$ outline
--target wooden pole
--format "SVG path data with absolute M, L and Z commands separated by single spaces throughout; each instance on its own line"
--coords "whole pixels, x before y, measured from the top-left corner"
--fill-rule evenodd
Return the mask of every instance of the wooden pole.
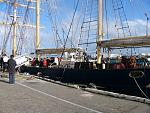
M 37 0 L 36 3 L 36 50 L 39 49 L 40 45 L 40 0 Z M 39 54 L 38 54 L 35 55 L 38 57 L 39 60 L 40 56 Z
M 102 40 L 103 34 L 103 0 L 98 0 L 98 29 L 97 42 L 97 63 L 100 64 L 101 62 L 101 48 L 98 43 L 99 42 Z
M 13 20 L 14 18 L 13 23 L 13 48 L 12 53 L 15 57 L 16 55 L 16 51 L 17 47 L 16 49 L 16 44 L 17 30 L 17 22 L 16 24 L 17 20 L 16 12 L 17 12 L 16 0 L 14 0 L 14 4 L 13 15 Z

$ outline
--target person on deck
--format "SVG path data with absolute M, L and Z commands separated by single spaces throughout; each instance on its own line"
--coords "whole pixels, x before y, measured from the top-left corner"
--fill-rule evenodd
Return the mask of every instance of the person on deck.
M 123 63 L 126 69 L 127 67 L 128 69 L 128 60 L 126 56 L 122 56 L 121 59 L 121 63 Z
M 44 58 L 43 63 L 43 67 L 47 67 L 47 62 L 46 58 Z
M 116 62 L 113 66 L 113 69 L 125 69 L 125 65 L 121 62 L 121 58 L 119 56 L 116 58 Z
M 12 58 L 14 58 L 14 55 L 11 55 L 9 60 L 8 61 L 8 65 L 9 79 L 9 83 L 11 84 L 15 83 L 15 75 L 16 69 L 15 71 L 16 61 Z
M 138 67 L 136 63 L 136 57 L 132 56 L 131 56 L 129 60 L 129 64 L 128 67 L 131 68 L 137 68 Z
M 50 64 L 50 60 L 47 56 L 46 62 L 47 60 L 47 66 L 48 68 Z
M 39 66 L 39 61 L 37 57 L 35 61 L 35 66 Z
M 33 58 L 31 62 L 31 66 L 35 66 L 35 58 Z
M 39 63 L 39 67 L 43 67 L 43 59 L 41 58 Z

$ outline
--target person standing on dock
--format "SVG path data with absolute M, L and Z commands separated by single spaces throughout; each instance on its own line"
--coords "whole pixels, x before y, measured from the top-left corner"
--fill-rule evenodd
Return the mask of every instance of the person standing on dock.
M 2 70 L 3 68 L 3 56 L 1 55 L 0 60 L 0 64 Z
M 9 60 L 8 61 L 8 65 L 9 79 L 9 83 L 11 84 L 15 83 L 15 75 L 16 69 L 15 71 L 16 61 L 12 58 L 14 58 L 14 55 L 11 55 Z
M 9 59 L 5 53 L 3 56 L 3 71 L 4 73 L 7 69 L 7 64 L 8 66 L 7 62 L 8 64 L 8 59 Z

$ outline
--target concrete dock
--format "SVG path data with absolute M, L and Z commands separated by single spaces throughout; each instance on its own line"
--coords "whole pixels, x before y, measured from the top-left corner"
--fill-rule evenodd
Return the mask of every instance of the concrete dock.
M 23 77 L 23 75 L 17 75 L 16 78 L 16 83 L 14 84 L 9 84 L 7 78 L 2 77 L 1 79 L 0 77 L 0 113 L 150 113 L 150 105 L 138 102 L 122 99 L 92 93 L 84 91 L 80 89 L 76 89 L 49 82 L 44 81 L 33 77 Z

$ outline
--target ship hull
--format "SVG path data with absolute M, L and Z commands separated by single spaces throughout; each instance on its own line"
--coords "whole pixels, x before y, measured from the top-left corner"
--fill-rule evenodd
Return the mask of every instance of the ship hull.
M 129 76 L 129 73 L 133 71 L 142 71 L 144 74 L 144 76 L 135 79 L 140 87 L 145 91 L 147 91 L 147 85 L 149 85 L 150 83 L 150 69 L 148 68 L 131 69 L 117 70 L 108 70 L 90 69 L 78 69 L 60 68 L 48 68 L 32 67 L 28 67 L 24 66 L 22 67 L 21 68 L 21 72 L 27 72 L 33 75 L 37 75 L 38 72 L 41 72 L 41 76 L 43 77 L 47 77 L 47 78 L 60 81 L 66 83 L 81 84 L 88 85 L 91 83 L 97 86 L 98 87 L 104 88 L 110 90 L 114 90 L 135 91 L 139 91 L 139 89 L 133 78 Z

